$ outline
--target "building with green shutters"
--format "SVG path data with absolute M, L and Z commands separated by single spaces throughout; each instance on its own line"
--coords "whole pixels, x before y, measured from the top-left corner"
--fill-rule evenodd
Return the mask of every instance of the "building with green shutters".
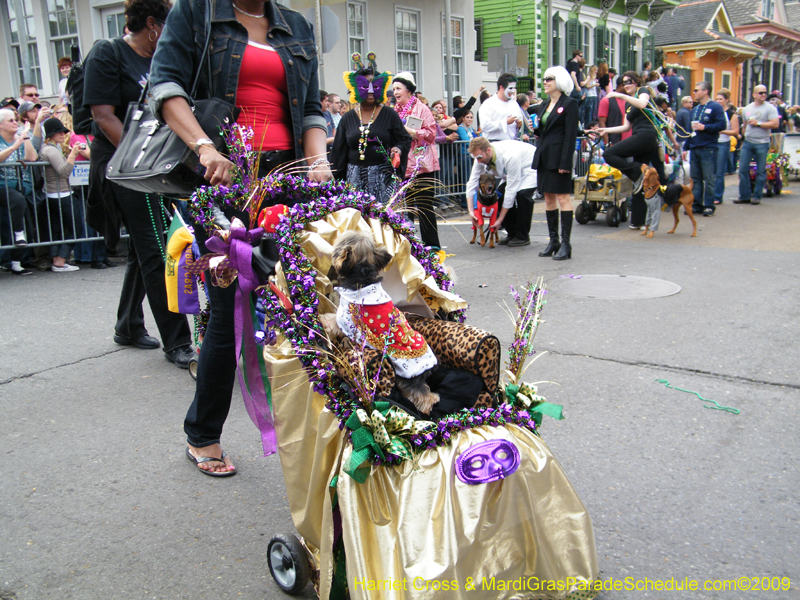
M 501 46 L 501 35 L 513 33 L 515 46 L 527 46 L 528 65 L 516 64 L 520 91 L 534 90 L 537 95 L 542 94 L 541 75 L 550 65 L 566 65 L 575 49 L 582 49 L 587 65 L 606 62 L 620 73 L 629 70 L 641 71 L 645 61 L 655 62 L 655 49 L 650 28 L 659 18 L 679 4 L 679 0 L 578 0 L 571 2 L 563 0 L 476 0 L 474 5 L 475 25 L 477 39 L 476 60 L 487 61 L 492 54 L 492 48 Z M 493 72 L 498 65 L 489 62 L 489 70 Z M 519 58 L 524 52 L 517 52 Z

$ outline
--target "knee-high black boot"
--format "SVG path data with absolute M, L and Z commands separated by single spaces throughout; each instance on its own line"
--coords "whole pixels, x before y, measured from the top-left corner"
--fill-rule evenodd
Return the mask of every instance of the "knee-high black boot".
M 561 245 L 558 233 L 558 224 L 559 218 L 558 213 L 558 209 L 546 211 L 546 216 L 549 234 L 549 242 L 545 250 L 539 253 L 539 257 L 551 257 L 560 249 Z
M 573 211 L 562 211 L 561 216 L 561 246 L 558 252 L 553 258 L 553 260 L 565 260 L 571 258 L 571 247 L 570 240 L 572 225 Z

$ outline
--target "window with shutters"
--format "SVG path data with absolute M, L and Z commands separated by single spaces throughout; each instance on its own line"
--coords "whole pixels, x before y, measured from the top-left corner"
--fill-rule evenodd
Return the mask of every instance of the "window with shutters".
M 587 65 L 595 64 L 594 61 L 592 50 L 590 43 L 591 39 L 591 26 L 585 23 L 582 28 L 582 48 Z
M 651 64 L 655 69 L 658 65 L 655 60 L 655 54 L 654 35 L 647 35 L 642 38 L 642 61 L 650 61 Z
M 562 44 L 561 25 L 562 21 L 557 12 L 552 19 L 552 32 L 553 38 L 552 45 L 553 55 L 551 63 L 553 65 L 563 65 L 567 62 L 562 59 L 563 55 L 562 50 Z
M 578 19 L 568 19 L 565 24 L 566 52 L 565 54 L 566 60 L 571 60 L 575 50 L 582 50 L 581 41 L 581 26 Z
M 365 60 L 366 54 L 366 3 L 358 1 L 349 1 L 347 5 L 348 33 L 348 47 L 350 56 L 355 53 L 361 54 L 362 60 Z
M 596 65 L 602 62 L 609 64 L 609 31 L 607 27 L 599 25 L 594 28 L 594 60 Z
M 642 67 L 641 56 L 641 36 L 638 34 L 633 34 L 630 40 L 629 63 L 631 70 L 637 71 L 641 71 Z M 646 82 L 642 82 L 643 85 Z
M 476 35 L 476 47 L 474 59 L 475 61 L 482 62 L 484 61 L 483 52 L 483 18 L 477 18 L 474 22 L 474 27 Z
M 619 53 L 620 75 L 625 72 L 633 70 L 630 63 L 630 55 L 631 41 L 629 32 L 623 31 L 620 35 Z
M 419 27 L 420 17 L 418 12 L 414 11 L 397 9 L 395 25 L 396 33 L 397 63 L 397 72 L 406 71 L 411 72 L 416 81 L 420 81 L 418 74 L 419 68 Z

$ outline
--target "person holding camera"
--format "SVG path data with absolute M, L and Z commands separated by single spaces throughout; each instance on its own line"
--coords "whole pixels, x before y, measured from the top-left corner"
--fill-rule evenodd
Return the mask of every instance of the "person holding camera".
M 49 163 L 44 169 L 45 181 L 44 189 L 47 199 L 49 219 L 49 229 L 53 240 L 62 240 L 51 247 L 50 252 L 52 263 L 51 270 L 56 273 L 80 271 L 79 266 L 66 264 L 75 243 L 66 243 L 67 239 L 74 239 L 75 221 L 72 205 L 72 196 L 69 181 L 80 148 L 75 145 L 65 159 L 61 147 L 70 132 L 58 118 L 52 117 L 42 124 L 43 145 L 39 155 L 39 160 Z

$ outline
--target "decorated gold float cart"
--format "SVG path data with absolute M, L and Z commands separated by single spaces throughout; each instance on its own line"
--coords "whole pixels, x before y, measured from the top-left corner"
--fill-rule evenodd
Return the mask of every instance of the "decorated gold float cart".
M 560 411 L 520 381 L 545 294 L 540 285 L 530 285 L 515 295 L 516 340 L 509 350 L 509 370 L 500 378 L 501 348 L 493 334 L 465 324 L 467 304 L 457 293 L 437 254 L 423 246 L 405 217 L 340 184 L 313 184 L 292 175 L 274 175 L 262 182 L 258 193 L 262 206 L 282 202 L 292 206 L 268 227 L 278 258 L 268 284 L 257 288 L 265 311 L 265 327 L 258 332 L 277 442 L 292 518 L 300 539 L 289 533 L 274 536 L 266 553 L 271 574 L 283 591 L 300 594 L 310 580 L 321 598 L 397 599 L 466 598 L 592 598 L 599 577 L 591 519 L 563 470 L 538 432 L 543 413 L 560 419 Z M 336 311 L 338 298 L 331 277 L 331 250 L 338 236 L 351 229 L 368 232 L 394 256 L 383 274 L 383 286 L 414 328 L 423 334 L 441 363 L 479 375 L 482 387 L 473 404 L 437 418 L 419 419 L 386 400 L 393 387 L 394 372 L 386 352 L 331 339 L 322 322 Z M 255 422 L 267 423 L 270 414 L 253 415 Z

